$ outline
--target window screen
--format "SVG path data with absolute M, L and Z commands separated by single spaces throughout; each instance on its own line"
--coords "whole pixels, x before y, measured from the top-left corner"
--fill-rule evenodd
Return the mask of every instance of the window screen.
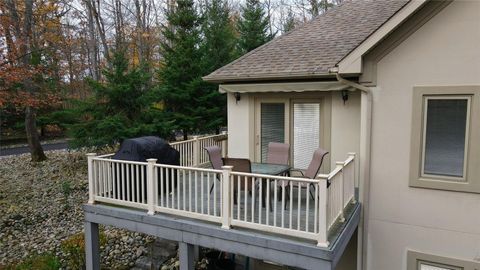
M 265 162 L 267 157 L 268 145 L 271 142 L 276 142 L 285 143 L 285 103 L 262 103 L 261 106 L 261 158 L 262 162 Z
M 465 149 L 467 126 L 467 119 L 469 100 L 468 98 L 454 98 L 450 99 L 440 98 L 427 98 L 426 103 L 424 145 L 424 166 L 423 170 L 424 174 L 438 175 L 456 177 L 464 177 Z
M 314 151 L 319 147 L 320 117 L 320 104 L 316 103 L 295 103 L 293 107 L 294 128 L 293 133 L 293 146 L 294 150 L 293 157 L 293 167 L 301 169 L 306 169 L 311 161 Z

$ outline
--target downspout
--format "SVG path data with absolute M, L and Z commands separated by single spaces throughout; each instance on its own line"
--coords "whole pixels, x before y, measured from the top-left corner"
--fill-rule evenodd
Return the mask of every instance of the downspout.
M 359 200 L 362 204 L 361 218 L 359 226 L 358 235 L 357 265 L 357 269 L 366 269 L 367 257 L 366 259 L 368 236 L 368 220 L 369 210 L 370 188 L 370 168 L 371 146 L 372 113 L 373 102 L 372 91 L 370 88 L 352 81 L 342 78 L 338 71 L 338 67 L 329 71 L 336 74 L 336 79 L 341 83 L 361 91 L 361 108 L 360 153 L 360 170 L 358 187 L 362 188 L 359 192 Z

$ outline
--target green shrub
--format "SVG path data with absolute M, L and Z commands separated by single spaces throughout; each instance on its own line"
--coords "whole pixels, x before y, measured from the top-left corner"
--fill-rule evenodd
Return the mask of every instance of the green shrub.
M 62 251 L 66 254 L 66 265 L 72 269 L 85 269 L 85 242 L 83 233 L 78 233 L 71 236 L 67 239 L 62 242 L 61 247 Z M 106 245 L 106 237 L 104 233 L 100 230 L 100 246 Z
M 39 270 L 56 270 L 61 267 L 59 259 L 50 253 L 39 254 L 33 255 L 27 258 L 23 261 L 15 265 L 6 266 L 5 270 L 28 270 L 32 269 Z

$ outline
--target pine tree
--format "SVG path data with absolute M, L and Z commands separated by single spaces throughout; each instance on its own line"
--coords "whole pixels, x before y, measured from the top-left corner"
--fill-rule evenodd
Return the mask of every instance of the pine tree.
M 67 123 L 67 129 L 73 138 L 72 147 L 112 145 L 127 138 L 150 135 L 167 136 L 172 128 L 171 123 L 165 120 L 161 111 L 155 108 L 155 94 L 149 89 L 145 89 L 149 81 L 150 75 L 141 68 L 130 68 L 127 60 L 123 52 L 115 52 L 111 59 L 110 68 L 104 71 L 105 82 L 90 80 L 88 82 L 95 94 L 91 99 L 85 102 L 80 102 L 71 110 L 58 113 L 52 117 L 57 119 L 62 123 Z
M 206 2 L 202 18 L 202 34 L 203 38 L 201 46 L 202 58 L 202 66 L 204 76 L 234 60 L 238 55 L 237 48 L 237 40 L 233 21 L 231 15 L 231 11 L 226 0 L 212 0 Z M 199 100 L 202 107 L 204 107 L 204 125 L 205 131 L 218 130 L 219 126 L 226 124 L 226 97 L 218 92 L 218 87 L 216 84 L 204 83 L 206 91 Z
M 175 6 L 166 11 L 167 24 L 163 28 L 162 33 L 165 39 L 161 45 L 161 49 L 164 60 L 164 65 L 159 72 L 159 78 L 161 82 L 159 89 L 160 96 L 164 103 L 168 118 L 175 122 L 178 127 L 183 131 L 185 140 L 187 137 L 187 133 L 197 131 L 201 115 L 198 98 L 201 94 L 201 56 L 199 48 L 200 38 L 200 19 L 197 13 L 193 0 L 177 0 Z
M 237 27 L 240 34 L 239 47 L 244 52 L 248 52 L 252 50 L 273 39 L 274 35 L 269 35 L 269 17 L 266 15 L 261 3 L 260 0 L 246 0 L 246 5 L 241 7 L 241 17 L 239 21 Z

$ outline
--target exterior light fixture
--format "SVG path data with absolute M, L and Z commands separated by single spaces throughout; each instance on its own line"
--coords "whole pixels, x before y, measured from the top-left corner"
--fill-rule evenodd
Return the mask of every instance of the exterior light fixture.
M 239 92 L 235 92 L 234 95 L 236 102 L 237 105 L 238 103 L 241 99 L 241 94 Z
M 349 97 L 349 91 L 347 90 L 342 90 L 341 92 L 343 103 L 344 101 L 344 106 Z

